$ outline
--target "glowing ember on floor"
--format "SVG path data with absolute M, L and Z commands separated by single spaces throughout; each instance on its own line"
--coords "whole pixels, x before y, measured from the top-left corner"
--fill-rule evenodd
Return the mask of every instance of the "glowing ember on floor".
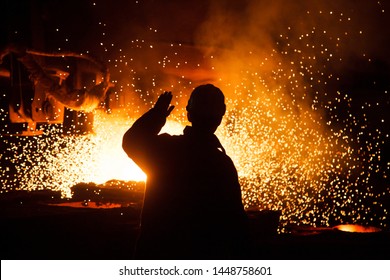
M 246 207 L 256 206 L 262 209 L 282 211 L 281 220 L 282 226 L 289 223 L 327 226 L 344 223 L 375 224 L 382 227 L 388 226 L 388 211 L 381 203 L 390 195 L 388 184 L 389 163 L 384 163 L 381 148 L 389 141 L 385 117 L 373 127 L 369 115 L 376 111 L 386 110 L 385 103 L 357 101 L 359 94 L 389 97 L 388 88 L 339 87 L 343 77 L 349 70 L 345 63 L 352 55 L 348 47 L 356 41 L 364 43 L 368 28 L 359 23 L 359 17 L 349 9 L 345 11 L 307 4 L 304 12 L 294 11 L 303 18 L 299 25 L 293 27 L 287 20 L 271 34 L 264 31 L 265 25 L 273 23 L 275 15 L 265 7 L 258 7 L 253 3 L 247 7 L 247 19 L 241 19 L 239 26 L 226 27 L 223 15 L 224 10 L 218 11 L 200 26 L 201 33 L 197 38 L 200 48 L 177 43 L 159 44 L 153 40 L 160 32 L 151 26 L 139 37 L 121 41 L 119 45 L 109 42 L 108 36 L 103 36 L 101 47 L 111 52 L 107 61 L 116 83 L 114 100 L 120 105 L 109 114 L 95 110 L 94 133 L 82 136 L 63 136 L 56 131 L 48 131 L 30 141 L 24 138 L 20 141 L 24 146 L 22 153 L 15 143 L 7 142 L 9 152 L 3 160 L 13 163 L 18 178 L 8 180 L 10 170 L 2 169 L 0 174 L 3 192 L 16 187 L 27 190 L 46 189 L 59 190 L 67 197 L 71 196 L 71 186 L 81 182 L 103 183 L 111 179 L 142 181 L 146 178 L 139 168 L 127 158 L 121 148 L 121 136 L 140 114 L 148 109 L 160 93 L 167 89 L 173 91 L 175 110 L 164 131 L 178 135 L 186 123 L 184 107 L 191 89 L 199 83 L 213 82 L 225 92 L 228 102 L 228 109 L 223 125 L 216 133 L 236 165 L 240 176 L 243 198 Z M 354 49 L 352 53 L 369 65 L 373 65 L 365 44 L 359 49 Z M 270 18 L 257 22 L 257 10 L 267 10 Z M 280 19 L 288 13 L 280 6 Z M 213 30 L 225 30 L 216 35 Z M 99 28 L 106 29 L 105 25 L 99 23 Z M 379 188 L 377 182 L 383 185 Z

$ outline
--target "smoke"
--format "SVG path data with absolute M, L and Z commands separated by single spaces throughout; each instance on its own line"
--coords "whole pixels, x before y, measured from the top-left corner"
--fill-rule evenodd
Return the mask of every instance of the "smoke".
M 318 76 L 339 76 L 351 67 L 351 61 L 358 60 L 368 61 L 383 60 L 388 64 L 389 58 L 386 46 L 389 42 L 389 31 L 384 27 L 389 21 L 386 17 L 384 3 L 369 1 L 344 1 L 340 2 L 324 1 L 253 1 L 249 0 L 237 2 L 212 0 L 208 15 L 208 19 L 201 24 L 196 37 L 196 42 L 200 45 L 210 46 L 214 52 L 222 53 L 219 59 L 223 65 L 232 61 L 232 67 L 224 67 L 224 71 L 237 72 L 241 70 L 240 63 L 245 68 L 256 59 L 260 60 L 271 59 L 274 63 L 268 63 L 267 71 L 276 70 L 289 64 L 293 71 L 312 76 L 313 80 L 318 80 Z
M 356 66 L 363 68 L 377 68 L 372 62 L 378 60 L 389 62 L 385 47 L 389 41 L 388 31 L 384 27 L 389 20 L 385 17 L 386 3 L 371 1 L 344 1 L 340 2 L 324 1 L 263 1 L 246 0 L 242 1 L 215 0 L 211 1 L 144 1 L 119 1 L 112 5 L 105 1 L 99 1 L 93 11 L 102 13 L 96 17 L 103 18 L 100 28 L 105 35 L 101 38 L 103 54 L 109 57 L 111 70 L 121 86 L 118 93 L 145 109 L 151 105 L 162 90 L 178 90 L 180 97 L 177 104 L 182 104 L 193 87 L 201 83 L 210 82 L 219 83 L 223 88 L 228 83 L 233 84 L 244 76 L 242 72 L 260 73 L 268 89 L 273 90 L 281 86 L 302 101 L 302 97 L 319 98 L 327 102 L 330 90 L 330 96 L 334 97 L 335 88 L 329 89 L 329 85 L 340 84 L 340 80 L 351 71 L 360 71 Z M 372 69 L 373 73 L 384 69 Z M 298 82 L 300 90 L 295 89 Z M 300 81 L 292 82 L 292 78 Z

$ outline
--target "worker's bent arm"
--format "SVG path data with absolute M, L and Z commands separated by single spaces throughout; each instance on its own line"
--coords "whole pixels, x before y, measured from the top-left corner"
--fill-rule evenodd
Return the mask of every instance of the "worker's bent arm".
M 156 143 L 158 135 L 164 125 L 166 121 L 166 116 L 153 108 L 147 112 L 137 120 L 123 136 L 122 146 L 124 150 L 130 158 L 134 160 L 142 169 L 146 162 L 148 157 L 148 154 L 152 152 L 153 147 Z

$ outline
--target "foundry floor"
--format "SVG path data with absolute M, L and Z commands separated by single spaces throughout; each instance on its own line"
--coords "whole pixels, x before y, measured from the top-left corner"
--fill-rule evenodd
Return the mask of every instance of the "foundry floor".
M 16 199 L 7 202 L 1 201 L 0 208 L 1 212 L 0 217 L 1 230 L 0 253 L 1 259 L 95 259 L 131 259 L 138 230 L 138 220 L 139 210 L 132 206 L 113 208 L 98 208 L 57 206 L 37 201 Z M 247 258 L 258 259 L 390 259 L 390 233 L 385 231 L 367 234 L 332 232 L 334 231 L 308 235 L 282 234 L 261 235 L 255 236 L 252 254 Z

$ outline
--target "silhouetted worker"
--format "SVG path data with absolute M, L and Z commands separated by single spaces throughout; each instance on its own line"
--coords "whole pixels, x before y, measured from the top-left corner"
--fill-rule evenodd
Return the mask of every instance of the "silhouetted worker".
M 188 119 L 193 125 L 185 127 L 183 135 L 173 136 L 166 134 L 159 134 L 174 106 L 169 106 L 172 99 L 171 91 L 161 94 L 154 107 L 137 120 L 123 137 L 123 149 L 147 175 L 147 181 L 141 220 L 141 231 L 137 246 L 135 258 L 144 259 L 216 259 L 245 258 L 247 217 L 241 199 L 241 192 L 236 169 L 232 161 L 228 156 L 214 132 L 220 124 L 226 109 L 222 90 L 210 84 L 199 86 L 193 91 L 186 107 Z
M 62 76 L 59 83 L 58 79 L 51 77 L 37 62 L 31 54 L 29 54 L 25 48 L 11 44 L 3 50 L 0 51 L 0 63 L 2 58 L 10 53 L 14 53 L 19 61 L 21 62 L 30 74 L 30 78 L 35 85 L 39 84 L 45 89 L 46 97 L 49 98 L 53 98 L 65 106 L 71 109 L 89 112 L 98 107 L 101 102 L 105 100 L 108 89 L 114 85 L 110 81 L 110 75 L 108 69 L 104 69 L 104 78 L 102 82 L 88 89 L 78 89 L 68 86 L 67 83 L 62 83 Z

